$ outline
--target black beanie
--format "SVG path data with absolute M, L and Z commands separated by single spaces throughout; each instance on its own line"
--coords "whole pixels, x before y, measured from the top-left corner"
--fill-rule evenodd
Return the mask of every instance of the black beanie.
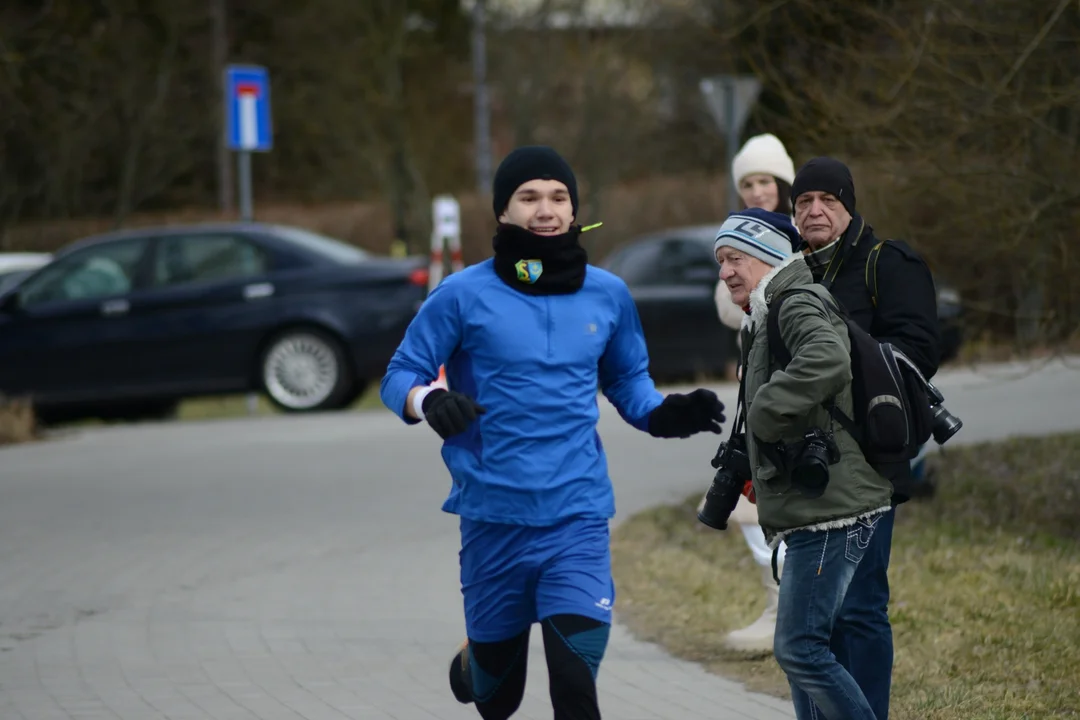
M 817 157 L 810 160 L 799 169 L 792 184 L 791 197 L 793 208 L 799 195 L 806 192 L 815 191 L 827 192 L 836 197 L 851 215 L 855 214 L 856 201 L 853 178 L 849 169 L 844 163 L 829 157 Z
M 513 194 L 521 185 L 535 179 L 562 181 L 568 189 L 575 217 L 577 213 L 578 205 L 576 178 L 568 163 L 553 149 L 547 146 L 522 146 L 514 150 L 503 159 L 495 174 L 493 184 L 493 207 L 496 220 L 504 212 Z

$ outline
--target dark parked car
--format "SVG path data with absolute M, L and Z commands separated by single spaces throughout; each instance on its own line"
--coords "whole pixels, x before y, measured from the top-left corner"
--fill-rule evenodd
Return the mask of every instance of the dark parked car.
M 340 408 L 354 401 L 370 382 L 380 377 L 427 291 L 427 258 L 389 259 L 305 230 L 281 225 L 228 223 L 144 228 L 91 237 L 63 248 L 52 260 L 0 297 L 0 392 L 12 396 L 29 395 L 43 418 L 159 416 L 169 414 L 182 397 L 263 390 L 278 407 L 293 412 Z
M 721 324 L 717 314 L 714 293 L 719 277 L 719 267 L 711 252 L 718 225 L 670 229 L 638 238 L 614 250 L 599 265 L 617 275 L 627 283 L 638 310 L 650 358 L 650 372 L 658 382 L 682 382 L 704 376 L 722 377 L 728 364 L 737 360 L 736 332 Z
M 599 265 L 619 276 L 628 284 L 639 313 L 651 360 L 650 371 L 657 380 L 663 382 L 685 381 L 700 375 L 722 377 L 727 363 L 737 360 L 736 332 L 722 325 L 717 315 L 714 293 L 720 269 L 711 252 L 719 224 L 673 228 L 637 238 L 611 252 Z M 943 363 L 956 357 L 962 340 L 960 298 L 954 289 L 938 284 L 939 320 L 941 324 Z
M 25 277 L 46 264 L 52 259 L 48 253 L 22 253 L 2 252 L 0 256 L 0 296 L 12 288 Z
M 937 288 L 938 312 L 940 326 L 941 348 L 941 363 L 949 362 L 958 356 L 963 343 L 963 306 L 959 292 L 953 288 L 939 282 Z

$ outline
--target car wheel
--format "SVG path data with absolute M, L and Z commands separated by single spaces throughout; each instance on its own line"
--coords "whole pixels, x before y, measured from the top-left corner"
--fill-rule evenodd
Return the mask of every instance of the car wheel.
M 349 407 L 359 400 L 362 395 L 368 390 L 369 382 L 362 380 L 354 380 L 350 392 L 341 399 L 340 407 Z
M 313 328 L 296 328 L 281 333 L 268 344 L 261 358 L 260 367 L 263 389 L 276 406 L 288 412 L 305 412 L 340 408 L 352 392 L 353 381 L 345 353 L 340 343 L 327 333 Z

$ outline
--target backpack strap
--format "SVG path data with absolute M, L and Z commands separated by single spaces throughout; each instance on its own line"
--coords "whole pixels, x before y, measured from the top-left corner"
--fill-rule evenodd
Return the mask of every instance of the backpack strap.
M 779 326 L 779 317 L 781 306 L 786 298 L 797 293 L 805 293 L 817 296 L 814 292 L 806 288 L 797 287 L 786 290 L 777 295 L 769 306 L 766 326 L 768 349 L 769 353 L 783 368 L 789 364 L 792 358 L 791 353 L 784 343 Z M 862 435 L 852 419 L 842 412 L 832 401 L 821 403 L 831 417 L 847 431 L 852 436 L 859 442 Z M 822 299 L 823 304 L 829 313 L 836 313 L 844 317 L 843 306 L 831 307 L 832 303 Z
M 783 291 L 775 297 L 769 307 L 766 326 L 768 349 L 769 353 L 782 367 L 786 367 L 793 357 L 784 343 L 779 326 L 779 316 L 782 305 L 785 299 L 796 293 L 807 293 L 814 294 L 809 289 L 796 287 Z
M 890 240 L 882 240 L 872 247 L 868 257 L 865 269 L 865 280 L 866 286 L 871 296 L 873 306 L 876 308 L 878 287 L 877 276 L 877 265 L 882 247 Z

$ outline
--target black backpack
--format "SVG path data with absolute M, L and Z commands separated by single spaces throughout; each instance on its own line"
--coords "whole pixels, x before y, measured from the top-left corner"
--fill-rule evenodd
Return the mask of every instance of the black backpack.
M 832 403 L 822 404 L 833 419 L 856 439 L 868 463 L 884 476 L 889 477 L 907 470 L 910 460 L 917 456 L 920 448 L 931 436 L 931 404 L 925 382 L 916 366 L 901 352 L 888 343 L 880 343 L 853 321 L 836 298 L 830 294 L 830 302 L 825 302 L 827 309 L 843 319 L 848 329 L 852 373 L 853 417 L 848 417 Z M 783 369 L 791 361 L 791 355 L 783 341 L 779 326 L 779 314 L 784 300 L 795 293 L 807 293 L 820 297 L 814 290 L 805 287 L 788 289 L 775 297 L 769 308 L 767 330 L 769 352 Z

